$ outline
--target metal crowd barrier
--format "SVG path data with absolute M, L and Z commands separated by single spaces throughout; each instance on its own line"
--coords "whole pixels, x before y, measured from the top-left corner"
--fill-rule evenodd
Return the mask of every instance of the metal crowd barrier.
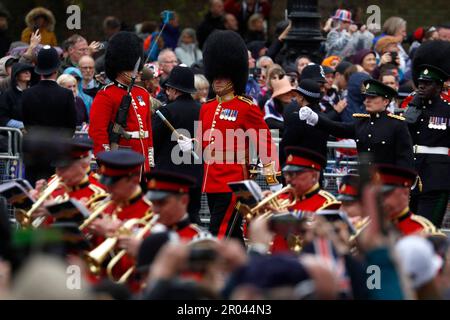
M 20 129 L 5 127 L 0 127 L 0 139 L 2 139 L 2 150 L 0 150 L 0 181 L 1 183 L 19 178 L 23 178 L 23 161 L 21 152 L 22 148 L 23 135 Z

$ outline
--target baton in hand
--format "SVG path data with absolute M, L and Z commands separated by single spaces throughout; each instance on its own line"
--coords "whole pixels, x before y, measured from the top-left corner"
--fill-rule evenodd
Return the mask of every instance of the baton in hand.
M 176 134 L 177 138 L 177 140 L 180 136 L 180 135 L 177 131 L 166 118 L 159 110 L 156 110 L 156 113 L 158 116 L 165 124 L 170 130 Z M 199 157 L 195 152 L 195 151 L 191 149 L 191 153 L 195 160 L 198 160 L 199 158 Z

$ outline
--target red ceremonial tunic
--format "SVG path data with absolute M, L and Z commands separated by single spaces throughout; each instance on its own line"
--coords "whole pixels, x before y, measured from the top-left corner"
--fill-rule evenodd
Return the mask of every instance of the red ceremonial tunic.
M 398 217 L 392 220 L 393 224 L 402 235 L 405 236 L 417 233 L 428 234 L 437 234 L 439 233 L 436 227 L 429 220 L 424 217 L 414 214 L 407 208 L 405 213 L 401 213 Z
M 119 147 L 129 147 L 133 150 L 140 153 L 145 156 L 144 171 L 148 172 L 153 164 L 153 145 L 151 123 L 151 113 L 150 94 L 143 88 L 138 86 L 134 86 L 131 92 L 132 96 L 132 103 L 130 106 L 125 131 L 141 134 L 139 137 L 128 139 L 120 138 L 119 143 Z M 109 150 L 110 146 L 109 135 L 109 128 L 115 121 L 118 110 L 123 96 L 127 93 L 126 86 L 118 83 L 113 83 L 98 92 L 94 100 L 91 108 L 90 117 L 89 136 L 92 138 L 94 146 L 93 150 L 96 155 L 99 151 Z
M 327 209 L 338 209 L 340 206 L 340 202 L 330 193 L 326 191 L 320 189 L 319 184 L 316 184 L 311 191 L 308 192 L 304 195 L 297 199 L 296 203 L 290 208 L 289 212 L 294 212 L 307 211 L 314 212 Z M 275 234 L 271 248 L 271 252 L 276 253 L 285 252 L 290 250 L 287 240 L 283 236 Z
M 232 192 L 226 183 L 248 179 L 247 165 L 249 164 L 249 140 L 252 141 L 253 146 L 257 146 L 258 155 L 262 163 L 266 164 L 274 161 L 278 169 L 278 155 L 269 129 L 258 106 L 254 105 L 252 101 L 242 96 L 236 96 L 232 99 L 221 103 L 216 99 L 211 100 L 202 105 L 200 112 L 202 149 L 204 158 L 204 167 L 203 192 L 214 193 Z M 234 134 L 241 137 L 237 139 Z

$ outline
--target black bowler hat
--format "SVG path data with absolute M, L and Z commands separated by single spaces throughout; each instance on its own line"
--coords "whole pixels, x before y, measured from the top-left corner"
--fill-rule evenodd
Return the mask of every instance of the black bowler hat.
M 84 137 L 74 137 L 76 138 L 62 140 L 60 142 L 62 146 L 61 150 L 62 152 L 55 154 L 55 158 L 52 162 L 51 165 L 59 168 L 68 166 L 74 162 L 81 159 L 88 157 L 93 146 L 91 139 Z
M 450 77 L 446 72 L 439 68 L 431 65 L 425 65 L 427 64 L 419 66 L 420 73 L 418 79 L 418 80 L 433 81 L 437 82 L 438 83 L 442 83 L 448 80 Z
M 391 99 L 397 96 L 397 91 L 394 89 L 384 84 L 379 81 L 371 79 L 369 79 L 363 82 L 364 88 L 362 93 L 367 96 L 378 96 L 383 97 L 389 99 Z
M 192 70 L 188 67 L 180 66 L 175 66 L 172 70 L 167 80 L 164 85 L 178 90 L 182 92 L 192 94 L 197 92 L 194 83 L 194 74 Z
M 309 79 L 302 79 L 300 82 L 298 87 L 292 90 L 296 91 L 302 95 L 311 98 L 316 99 L 320 99 L 321 97 L 320 87 L 316 81 Z
M 49 75 L 58 70 L 60 64 L 60 60 L 56 49 L 48 45 L 44 45 L 39 52 L 37 58 L 37 64 L 35 68 L 35 72 L 40 75 Z
M 337 198 L 340 201 L 354 201 L 358 200 L 359 196 L 359 189 L 358 191 L 360 181 L 359 176 L 359 175 L 352 174 L 348 174 L 343 177 L 340 185 L 338 190 L 339 194 Z
M 144 156 L 141 154 L 131 150 L 115 150 L 113 151 L 108 151 L 100 152 L 97 156 L 97 161 L 99 164 L 99 173 L 101 174 L 100 183 L 104 185 L 111 185 L 123 178 L 138 174 L 140 174 L 142 166 L 145 160 Z
M 193 177 L 167 171 L 155 170 L 146 175 L 147 179 L 147 192 L 146 196 L 150 201 L 161 200 L 165 198 L 170 195 L 177 194 L 184 194 L 188 193 L 190 188 L 196 183 Z
M 320 154 L 313 151 L 309 149 L 297 147 L 286 147 L 285 152 L 287 157 L 286 159 L 286 163 L 282 170 L 284 172 L 301 172 L 307 170 L 314 170 L 319 171 L 326 167 L 326 158 Z
M 325 78 L 325 72 L 322 66 L 317 64 L 312 64 L 308 65 L 303 69 L 301 74 L 300 77 L 301 80 L 308 79 L 321 83 L 325 83 L 327 82 Z

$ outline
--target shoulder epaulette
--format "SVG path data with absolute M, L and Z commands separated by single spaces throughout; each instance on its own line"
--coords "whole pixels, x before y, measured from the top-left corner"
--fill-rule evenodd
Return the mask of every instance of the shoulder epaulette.
M 253 100 L 250 99 L 244 96 L 237 96 L 238 99 L 245 102 L 250 105 L 254 105 L 254 104 Z
M 422 216 L 414 214 L 411 214 L 411 220 L 412 220 L 418 223 L 422 226 L 424 227 L 424 229 L 423 233 L 428 234 L 433 234 L 437 232 L 437 230 L 433 223 L 426 218 Z
M 90 183 L 88 187 L 96 193 L 93 195 L 101 194 L 105 193 L 105 190 L 104 190 L 100 187 L 94 184 Z
M 133 86 L 141 89 L 147 91 L 145 88 L 139 85 L 134 84 L 136 85 Z
M 142 197 L 143 202 L 144 202 L 150 206 L 151 208 L 153 206 L 152 202 L 145 197 Z
M 206 100 L 205 103 L 208 103 L 216 100 L 216 98 L 213 98 Z
M 108 84 L 103 87 L 102 90 L 105 90 L 109 87 L 115 84 L 112 82 Z
M 370 116 L 369 114 L 361 113 L 354 113 L 352 116 L 355 118 L 369 118 Z
M 405 118 L 401 116 L 389 113 L 388 114 L 387 113 L 388 117 L 392 118 L 402 121 L 406 120 L 405 119 Z
M 328 192 L 324 190 L 321 190 L 317 193 L 326 199 L 325 203 L 317 210 L 324 210 L 322 209 L 332 208 L 340 206 L 341 202 L 337 200 L 335 196 Z

